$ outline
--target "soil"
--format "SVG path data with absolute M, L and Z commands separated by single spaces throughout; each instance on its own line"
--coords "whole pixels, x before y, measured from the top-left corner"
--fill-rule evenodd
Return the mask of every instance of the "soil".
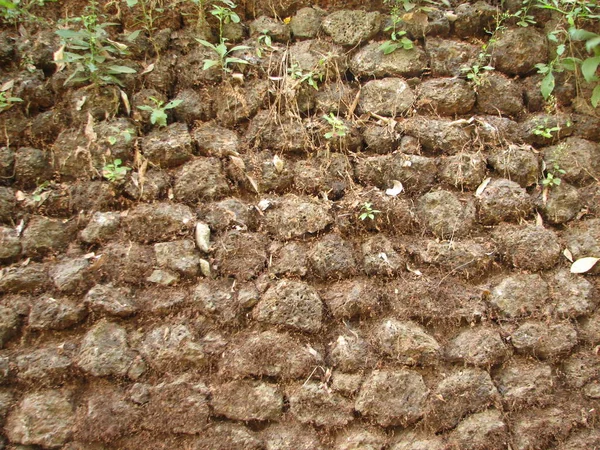
M 481 87 L 466 78 L 498 13 L 496 3 L 454 1 L 405 17 L 400 27 L 416 46 L 386 55 L 379 48 L 389 37 L 389 8 L 384 2 L 279 0 L 244 0 L 236 9 L 242 20 L 223 29 L 230 42 L 250 47 L 234 53 L 250 64 L 202 70 L 203 61 L 215 56 L 194 37 L 216 42 L 218 22 L 197 20 L 191 1 L 164 9 L 152 34 L 143 30 L 119 64 L 138 70 L 122 78 L 123 86 L 95 86 L 80 82 L 64 85 L 70 67 L 58 71 L 52 55 L 60 49 L 57 19 L 84 14 L 85 2 L 74 0 L 34 7 L 40 19 L 16 26 L 0 21 L 0 86 L 14 79 L 12 94 L 24 100 L 0 114 L 0 449 L 180 449 L 241 450 L 600 449 L 600 269 L 572 275 L 569 258 L 600 257 L 600 114 L 582 106 L 570 74 L 556 74 L 556 114 L 546 111 L 535 66 L 552 58 L 543 28 L 552 18 L 536 11 L 540 23 L 523 28 L 510 21 L 491 48 L 495 69 Z M 100 2 L 111 39 L 120 42 L 139 25 L 139 12 L 120 1 Z M 163 102 L 177 100 L 162 127 L 137 107 L 152 103 L 151 97 Z M 544 172 L 558 165 L 561 183 L 544 189 Z M 117 158 L 127 170 L 111 182 L 105 172 Z M 534 130 L 556 125 L 562 130 L 548 139 Z M 269 45 L 257 37 L 265 32 L 273 39 Z

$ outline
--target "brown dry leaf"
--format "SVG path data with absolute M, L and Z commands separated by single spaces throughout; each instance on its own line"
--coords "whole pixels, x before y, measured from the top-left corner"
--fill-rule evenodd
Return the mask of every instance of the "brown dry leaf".
M 230 156 L 230 158 L 234 165 L 241 170 L 245 172 L 246 168 L 244 161 L 240 158 L 235 156 Z
M 475 197 L 480 197 L 483 193 L 485 190 L 487 186 L 491 181 L 491 177 L 487 177 L 489 178 L 484 179 L 480 185 L 478 187 L 475 193 Z
M 142 75 L 149 73 L 153 71 L 155 67 L 154 63 L 151 63 L 139 74 Z

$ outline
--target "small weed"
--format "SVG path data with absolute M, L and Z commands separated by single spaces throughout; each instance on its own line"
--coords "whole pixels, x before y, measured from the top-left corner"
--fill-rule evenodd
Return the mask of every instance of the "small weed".
M 323 118 L 330 126 L 330 130 L 324 134 L 324 137 L 329 140 L 335 138 L 340 138 L 346 136 L 348 131 L 348 127 L 344 124 L 343 120 L 335 116 L 332 112 L 328 115 L 324 115 Z
M 44 181 L 44 182 L 37 186 L 33 193 L 31 198 L 37 203 L 40 203 L 44 198 L 43 193 L 49 189 L 51 184 L 50 181 Z
M 150 121 L 153 125 L 157 124 L 159 127 L 163 127 L 167 125 L 167 110 L 176 108 L 183 100 L 173 100 L 165 104 L 164 102 L 154 97 L 150 97 L 150 99 L 154 104 L 154 106 L 145 105 L 139 106 L 138 105 L 138 109 L 151 112 Z
M 27 22 L 42 22 L 43 20 L 31 11 L 34 7 L 42 7 L 48 3 L 54 2 L 57 0 L 0 0 L 0 18 L 10 24 L 16 25 L 17 24 Z
M 97 3 L 92 0 L 87 10 L 87 14 L 80 17 L 67 19 L 68 24 L 76 23 L 82 26 L 77 30 L 67 28 L 57 29 L 56 34 L 61 37 L 64 46 L 56 55 L 55 63 L 60 67 L 64 64 L 73 68 L 72 72 L 65 82 L 90 82 L 96 85 L 114 84 L 123 87 L 122 82 L 118 79 L 119 75 L 136 73 L 135 69 L 125 66 L 115 65 L 110 62 L 117 57 L 128 55 L 127 45 L 111 40 L 106 29 L 117 24 L 111 23 L 100 23 L 100 18 L 97 14 Z M 126 38 L 130 41 L 135 39 L 139 33 L 135 32 Z
M 118 141 L 120 136 L 126 145 L 133 139 L 135 131 L 131 129 L 126 129 L 121 131 L 121 130 L 115 127 L 111 127 L 111 130 L 117 133 L 117 134 L 106 137 L 108 142 L 113 147 Z
M 249 64 L 248 61 L 232 56 L 232 52 L 249 49 L 251 47 L 241 45 L 228 48 L 226 43 L 227 39 L 223 37 L 223 25 L 230 23 L 239 23 L 241 18 L 232 10 L 238 6 L 230 0 L 220 0 L 225 6 L 213 4 L 213 9 L 209 12 L 219 20 L 219 43 L 216 45 L 205 40 L 197 38 L 196 39 L 200 44 L 212 50 L 216 55 L 218 59 L 208 59 L 204 60 L 203 70 L 207 70 L 215 66 L 220 66 L 223 71 L 228 73 L 232 71 L 230 64 Z
M 559 186 L 561 184 L 561 180 L 560 176 L 565 174 L 567 172 L 560 168 L 557 162 L 552 161 L 552 168 L 547 168 L 545 176 L 542 181 L 542 185 L 545 187 L 550 188 L 555 186 Z
M 474 64 L 473 66 L 469 67 L 465 67 L 461 69 L 465 74 L 467 79 L 472 81 L 476 86 L 482 86 L 485 82 L 486 77 L 489 72 L 494 70 L 494 67 L 488 65 L 482 66 L 478 64 Z
M 14 80 L 10 80 L 10 81 L 3 84 L 0 88 L 0 112 L 10 109 L 14 104 L 24 101 L 18 97 L 11 96 L 10 92 L 14 84 Z
M 287 70 L 288 73 L 293 80 L 298 80 L 299 84 L 306 83 L 316 90 L 320 89 L 318 83 L 323 81 L 323 74 L 315 71 L 304 72 L 298 63 L 293 63 Z
M 268 30 L 263 30 L 257 39 L 256 53 L 259 58 L 262 58 L 264 52 L 269 51 L 274 49 L 272 45 L 272 37 L 268 34 Z
M 406 31 L 397 30 L 398 25 L 403 21 L 398 14 L 394 14 L 392 9 L 392 17 L 391 15 L 392 24 L 384 29 L 384 31 L 391 31 L 390 40 L 385 41 L 378 49 L 387 55 L 401 48 L 408 50 L 414 48 L 414 44 L 406 35 Z
M 545 125 L 541 124 L 538 124 L 532 131 L 534 135 L 545 137 L 543 138 L 551 139 L 554 137 L 553 133 L 557 133 L 561 130 L 560 126 L 549 127 Z
M 105 165 L 102 169 L 102 176 L 106 179 L 111 182 L 117 182 L 122 180 L 126 177 L 127 173 L 131 168 L 125 166 L 121 166 L 122 162 L 120 159 L 115 159 L 112 164 Z
M 368 202 L 365 202 L 361 207 L 361 213 L 358 218 L 362 221 L 367 220 L 365 219 L 375 220 L 376 215 L 380 214 L 382 212 L 381 211 L 374 209 L 372 203 Z

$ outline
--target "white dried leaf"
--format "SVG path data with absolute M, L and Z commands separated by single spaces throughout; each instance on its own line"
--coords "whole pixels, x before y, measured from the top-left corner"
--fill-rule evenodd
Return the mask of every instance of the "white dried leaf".
M 195 230 L 195 238 L 197 246 L 202 252 L 208 253 L 210 246 L 210 237 L 211 233 L 210 229 L 208 225 L 202 222 L 197 222 Z
M 85 259 L 91 259 L 96 257 L 95 253 L 93 252 L 91 252 L 86 254 L 82 257 Z
M 587 272 L 593 268 L 600 259 L 596 257 L 585 257 L 575 261 L 571 266 L 570 272 L 578 274 Z
M 75 109 L 80 112 L 87 99 L 87 96 L 83 96 L 78 100 L 77 100 L 75 104 Z
M 273 158 L 273 163 L 277 172 L 280 173 L 283 171 L 285 163 L 284 162 L 278 155 L 275 155 Z
M 16 190 L 15 197 L 16 201 L 20 202 L 25 200 L 26 198 L 26 196 L 22 191 L 18 190 L 17 192 Z
M 480 185 L 478 187 L 475 193 L 475 197 L 480 197 L 483 193 L 488 185 L 491 181 L 491 177 L 487 177 L 489 178 L 484 179 Z
M 383 261 L 387 263 L 388 262 L 388 258 L 386 254 L 382 252 L 378 254 L 378 257 L 383 260 Z
M 211 273 L 210 269 L 210 265 L 209 262 L 203 259 L 200 259 L 200 266 L 201 272 L 205 277 L 209 278 Z
M 246 177 L 252 186 L 256 193 L 260 193 L 258 187 L 257 183 L 256 182 L 252 177 L 247 174 L 246 173 Z
M 418 276 L 422 276 L 422 272 L 421 271 L 417 269 L 412 269 L 407 263 L 406 267 L 408 271 Z M 395 292 L 396 294 L 399 292 Z
M 231 156 L 230 154 L 230 158 L 234 165 L 241 170 L 245 172 L 246 168 L 244 161 L 240 158 L 235 156 Z
M 404 191 L 404 190 L 403 186 L 401 182 L 397 180 L 393 180 L 393 186 L 392 188 L 385 191 L 386 195 L 388 195 L 394 197 L 398 196 L 400 193 Z
M 573 260 L 573 256 L 571 252 L 568 248 L 565 248 L 563 252 L 563 254 L 572 264 Z
M 128 116 L 131 115 L 131 107 L 128 96 L 123 90 L 120 90 L 120 96 L 122 100 L 125 107 L 126 112 Z
M 411 167 L 412 165 L 412 161 L 408 160 L 405 161 L 404 160 L 401 166 L 404 167 Z
M 25 219 L 21 219 L 19 223 L 15 228 L 15 229 L 17 236 L 20 236 L 24 228 L 25 223 L 24 220 Z
M 63 44 L 57 51 L 53 53 L 53 59 L 55 63 L 57 68 L 57 72 L 59 72 L 63 70 L 66 66 L 67 65 L 63 62 L 64 60 L 64 56 L 65 44 Z
M 262 199 L 258 204 L 257 206 L 260 211 L 264 211 L 270 207 L 271 205 L 271 201 L 267 199 Z
M 539 212 L 537 213 L 536 214 L 536 227 L 540 228 L 544 228 L 544 224 L 543 219 Z
M 13 88 L 14 86 L 14 79 L 11 79 L 0 86 L 0 92 L 4 92 L 9 90 Z
M 139 74 L 142 75 L 149 73 L 153 71 L 155 67 L 154 63 L 151 63 Z

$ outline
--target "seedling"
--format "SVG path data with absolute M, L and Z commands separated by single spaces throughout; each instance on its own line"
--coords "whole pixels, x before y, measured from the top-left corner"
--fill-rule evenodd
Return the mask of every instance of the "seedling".
M 406 37 L 406 31 L 397 30 L 397 26 L 403 20 L 396 14 L 392 13 L 392 24 L 384 29 L 384 31 L 391 31 L 390 40 L 384 42 L 379 48 L 385 55 L 392 53 L 400 48 L 407 50 L 414 48 L 414 44 L 410 39 Z
M 138 106 L 138 109 L 151 112 L 150 121 L 152 125 L 158 124 L 159 127 L 163 127 L 167 125 L 167 110 L 176 108 L 183 100 L 173 100 L 165 104 L 164 102 L 154 97 L 149 97 L 154 104 L 154 106 L 144 105 Z
M 219 43 L 216 45 L 205 40 L 197 38 L 196 39 L 200 44 L 210 49 L 216 54 L 217 58 L 204 60 L 203 70 L 207 70 L 215 66 L 220 66 L 223 71 L 228 73 L 232 71 L 230 64 L 249 64 L 248 61 L 232 56 L 232 52 L 250 49 L 250 47 L 242 45 L 235 46 L 229 49 L 226 44 L 227 39 L 223 37 L 223 25 L 230 23 L 239 23 L 241 18 L 232 10 L 237 7 L 231 0 L 220 0 L 225 6 L 213 4 L 213 9 L 209 12 L 219 20 Z
M 11 108 L 14 104 L 20 102 L 24 101 L 21 98 L 17 97 L 10 96 L 6 91 L 0 91 L 0 112 L 2 112 Z
M 273 50 L 272 41 L 272 37 L 268 34 L 268 30 L 263 30 L 257 39 L 256 53 L 259 58 L 262 58 L 264 52 L 268 50 Z
M 481 86 L 484 84 L 486 76 L 489 72 L 494 70 L 494 67 L 487 65 L 483 66 L 479 64 L 475 64 L 470 67 L 466 67 L 461 69 L 466 75 L 467 79 L 472 81 L 476 86 Z
M 376 216 L 377 215 L 381 213 L 381 211 L 374 209 L 372 203 L 368 202 L 365 202 L 361 207 L 361 215 L 360 213 L 359 218 L 362 222 L 363 221 L 367 219 L 374 220 Z
M 560 126 L 548 127 L 544 125 L 540 124 L 538 124 L 532 131 L 534 135 L 545 137 L 543 138 L 551 139 L 554 137 L 553 134 L 558 132 L 561 130 Z
M 104 178 L 111 182 L 115 182 L 123 180 L 126 176 L 127 172 L 131 170 L 131 168 L 125 166 L 121 166 L 122 162 L 120 159 L 115 159 L 112 164 L 108 164 L 104 166 L 102 170 L 102 174 Z
M 323 80 L 323 74 L 312 71 L 304 72 L 298 63 L 293 63 L 287 70 L 288 73 L 293 80 L 298 80 L 299 84 L 306 83 L 316 90 L 320 89 L 318 83 Z
M 560 186 L 561 182 L 560 176 L 565 174 L 567 172 L 560 168 L 557 162 L 552 161 L 552 168 L 546 170 L 546 175 L 542 181 L 542 185 L 547 188 L 551 188 L 555 186 Z
M 348 131 L 348 127 L 344 124 L 343 120 L 335 116 L 332 112 L 328 115 L 324 115 L 323 118 L 331 127 L 330 131 L 324 134 L 325 139 L 329 139 L 345 137 Z

